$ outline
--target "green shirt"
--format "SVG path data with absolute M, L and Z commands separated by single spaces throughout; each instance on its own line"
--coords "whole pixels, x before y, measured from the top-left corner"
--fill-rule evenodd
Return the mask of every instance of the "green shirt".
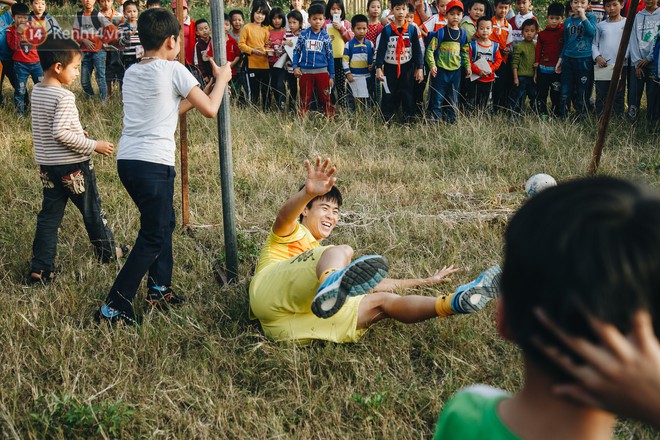
M 522 76 L 527 77 L 534 77 L 534 67 L 536 48 L 536 43 L 523 40 L 514 45 L 513 57 L 511 64 L 512 69 L 518 69 L 518 77 Z
M 499 402 L 511 396 L 506 391 L 484 385 L 475 385 L 458 392 L 444 407 L 438 421 L 435 433 L 434 440 L 480 440 L 484 439 L 495 440 L 520 440 L 504 424 L 499 417 L 496 410 Z
M 450 36 L 449 30 L 446 26 L 443 31 L 443 41 L 438 41 L 437 34 L 434 34 L 426 50 L 425 57 L 427 64 L 430 68 L 436 67 L 443 70 L 450 71 L 460 70 L 461 64 L 467 69 L 470 65 L 469 54 L 469 47 L 466 40 L 465 44 L 461 47 L 460 28 L 459 29 L 459 36 L 458 40 L 453 40 Z

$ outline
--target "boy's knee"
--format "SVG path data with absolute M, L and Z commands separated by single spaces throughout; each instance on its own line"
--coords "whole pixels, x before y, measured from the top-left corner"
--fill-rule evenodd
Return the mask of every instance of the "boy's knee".
M 335 249 L 344 256 L 348 263 L 349 262 L 353 259 L 354 251 L 351 246 L 347 245 L 337 245 L 339 246 L 335 246 Z

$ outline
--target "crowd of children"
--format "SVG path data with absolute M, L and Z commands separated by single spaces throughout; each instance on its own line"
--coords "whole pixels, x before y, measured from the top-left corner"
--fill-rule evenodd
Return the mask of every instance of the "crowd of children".
M 472 110 L 507 111 L 518 115 L 530 108 L 543 118 L 602 114 L 625 22 L 623 0 L 590 1 L 572 0 L 565 4 L 553 3 L 547 7 L 546 27 L 541 31 L 530 0 L 515 0 L 515 15 L 511 9 L 511 0 L 468 0 L 465 5 L 459 0 L 436 0 L 432 5 L 421 1 L 393 0 L 383 12 L 380 0 L 368 1 L 366 15 L 358 14 L 347 20 L 343 0 L 313 0 L 306 11 L 302 0 L 291 0 L 288 12 L 263 0 L 253 0 L 247 25 L 242 10 L 232 10 L 225 17 L 226 57 L 232 65 L 232 89 L 239 103 L 250 102 L 263 110 L 296 111 L 304 114 L 313 107 L 332 117 L 336 106 L 352 112 L 358 106 L 380 111 L 387 121 L 401 113 L 406 122 L 422 118 L 455 122 L 459 110 L 468 115 Z M 99 0 L 100 9 L 95 9 L 95 0 L 82 0 L 82 9 L 73 20 L 73 36 L 83 49 L 81 84 L 86 95 L 94 95 L 90 77 L 94 71 L 101 101 L 110 96 L 114 82 L 120 87 L 125 70 L 141 58 L 142 50 L 136 28 L 139 5 L 131 0 L 114 10 L 112 0 Z M 660 45 L 660 11 L 657 0 L 645 0 L 636 16 L 613 112 L 636 121 L 645 90 L 648 124 L 657 129 L 660 118 L 660 84 L 657 53 Z M 16 3 L 0 27 L 0 50 L 4 71 L 14 88 L 17 112 L 25 113 L 27 79 L 30 75 L 35 83 L 42 80 L 35 45 L 24 38 L 28 20 L 40 21 L 49 34 L 60 31 L 60 24 L 47 13 L 44 0 L 32 0 L 32 13 L 25 4 Z M 189 17 L 187 0 L 183 0 L 184 38 L 182 45 L 187 66 L 203 86 L 210 80 L 211 29 L 208 21 Z M 147 7 L 160 6 L 157 0 L 150 0 Z M 623 104 L 627 88 L 627 111 Z

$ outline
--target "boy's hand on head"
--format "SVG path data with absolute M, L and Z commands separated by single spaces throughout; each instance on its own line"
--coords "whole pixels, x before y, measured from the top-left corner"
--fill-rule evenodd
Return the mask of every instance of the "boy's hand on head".
M 572 383 L 556 385 L 552 388 L 555 394 L 571 399 L 583 405 L 600 408 L 613 413 L 650 424 L 660 430 L 660 342 L 654 333 L 651 315 L 647 310 L 640 310 L 634 314 L 630 334 L 624 335 L 613 325 L 589 315 L 585 316 L 598 340 L 593 342 L 584 338 L 572 336 L 559 327 L 540 309 L 536 309 L 534 313 L 543 326 L 563 343 L 567 349 L 578 355 L 583 360 L 578 363 L 563 349 L 548 344 L 536 337 L 532 338 L 533 344 L 553 362 L 576 380 Z
M 336 181 L 336 177 L 334 175 L 336 171 L 336 167 L 330 165 L 330 159 L 326 158 L 323 162 L 318 155 L 313 166 L 309 160 L 305 160 L 305 167 L 307 172 L 307 176 L 305 184 L 305 192 L 310 196 L 315 197 L 323 195 L 331 190 Z
M 217 82 L 221 82 L 230 83 L 232 76 L 231 67 L 229 62 L 222 66 L 218 66 L 213 59 L 209 59 L 214 77 Z
M 100 141 L 96 141 L 96 143 L 95 152 L 104 156 L 109 156 L 113 153 L 114 149 L 114 145 L 106 141 L 104 141 L 98 140 Z

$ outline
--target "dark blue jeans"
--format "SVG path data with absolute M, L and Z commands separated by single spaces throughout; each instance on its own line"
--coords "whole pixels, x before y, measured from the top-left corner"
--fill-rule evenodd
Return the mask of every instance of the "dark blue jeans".
M 529 98 L 530 106 L 534 109 L 536 100 L 537 92 L 533 77 L 523 76 L 519 76 L 519 86 L 512 89 L 510 98 L 511 100 L 511 108 L 514 113 L 522 113 L 525 109 L 525 104 L 526 98 Z
M 437 120 L 442 119 L 450 123 L 456 122 L 456 111 L 458 103 L 458 96 L 460 84 L 460 78 L 463 71 L 460 67 L 459 69 L 453 71 L 449 71 L 442 69 L 438 69 L 436 76 L 431 78 L 431 87 L 434 92 L 430 103 L 432 119 Z
M 140 228 L 136 242 L 107 296 L 106 304 L 116 309 L 132 313 L 131 304 L 142 279 L 147 272 L 149 286 L 156 285 L 171 286 L 173 261 L 172 252 L 172 235 L 175 225 L 175 216 L 173 204 L 175 169 L 171 166 L 135 160 L 117 160 L 117 166 L 120 180 L 139 210 L 140 214 Z
M 565 57 L 562 63 L 561 80 L 560 111 L 559 116 L 563 118 L 567 117 L 570 111 L 570 106 L 572 98 L 574 99 L 575 112 L 577 116 L 585 115 L 589 112 L 590 104 L 591 89 L 593 85 L 593 64 L 591 57 L 583 58 L 577 58 Z
M 560 103 L 561 76 L 556 73 L 546 73 L 538 71 L 537 80 L 537 98 L 536 107 L 538 112 L 542 115 L 546 115 L 550 114 L 555 115 L 559 114 Z M 547 106 L 548 96 L 550 97 L 551 105 L 551 112 L 549 112 Z
M 595 103 L 596 114 L 599 118 L 602 115 L 604 108 L 611 81 L 595 81 L 596 98 Z M 618 116 L 623 116 L 624 112 L 624 95 L 625 93 L 624 82 L 620 81 L 618 86 L 613 105 L 614 114 Z
M 92 96 L 95 94 L 91 83 L 91 77 L 92 71 L 95 71 L 96 80 L 99 90 L 100 99 L 103 101 L 107 98 L 107 87 L 105 75 L 106 63 L 106 51 L 102 49 L 96 52 L 83 52 L 83 56 L 81 66 L 81 84 L 84 91 L 87 95 Z
M 18 113 L 23 114 L 25 113 L 25 106 L 27 91 L 27 81 L 29 77 L 32 77 L 33 83 L 36 84 L 43 80 L 44 73 L 39 62 L 33 63 L 27 63 L 15 61 L 14 64 L 14 71 L 16 79 L 16 85 L 14 91 L 14 102 Z
M 50 166 L 40 166 L 40 173 L 43 189 L 43 197 L 42 208 L 38 215 L 33 248 L 33 257 L 31 263 L 31 271 L 37 273 L 44 271 L 53 271 L 56 253 L 58 229 L 61 223 L 68 200 L 71 200 L 81 213 L 88 236 L 94 247 L 95 254 L 102 262 L 106 263 L 114 261 L 116 257 L 114 237 L 107 225 L 105 214 L 101 206 L 93 165 L 90 161 L 71 164 Z

